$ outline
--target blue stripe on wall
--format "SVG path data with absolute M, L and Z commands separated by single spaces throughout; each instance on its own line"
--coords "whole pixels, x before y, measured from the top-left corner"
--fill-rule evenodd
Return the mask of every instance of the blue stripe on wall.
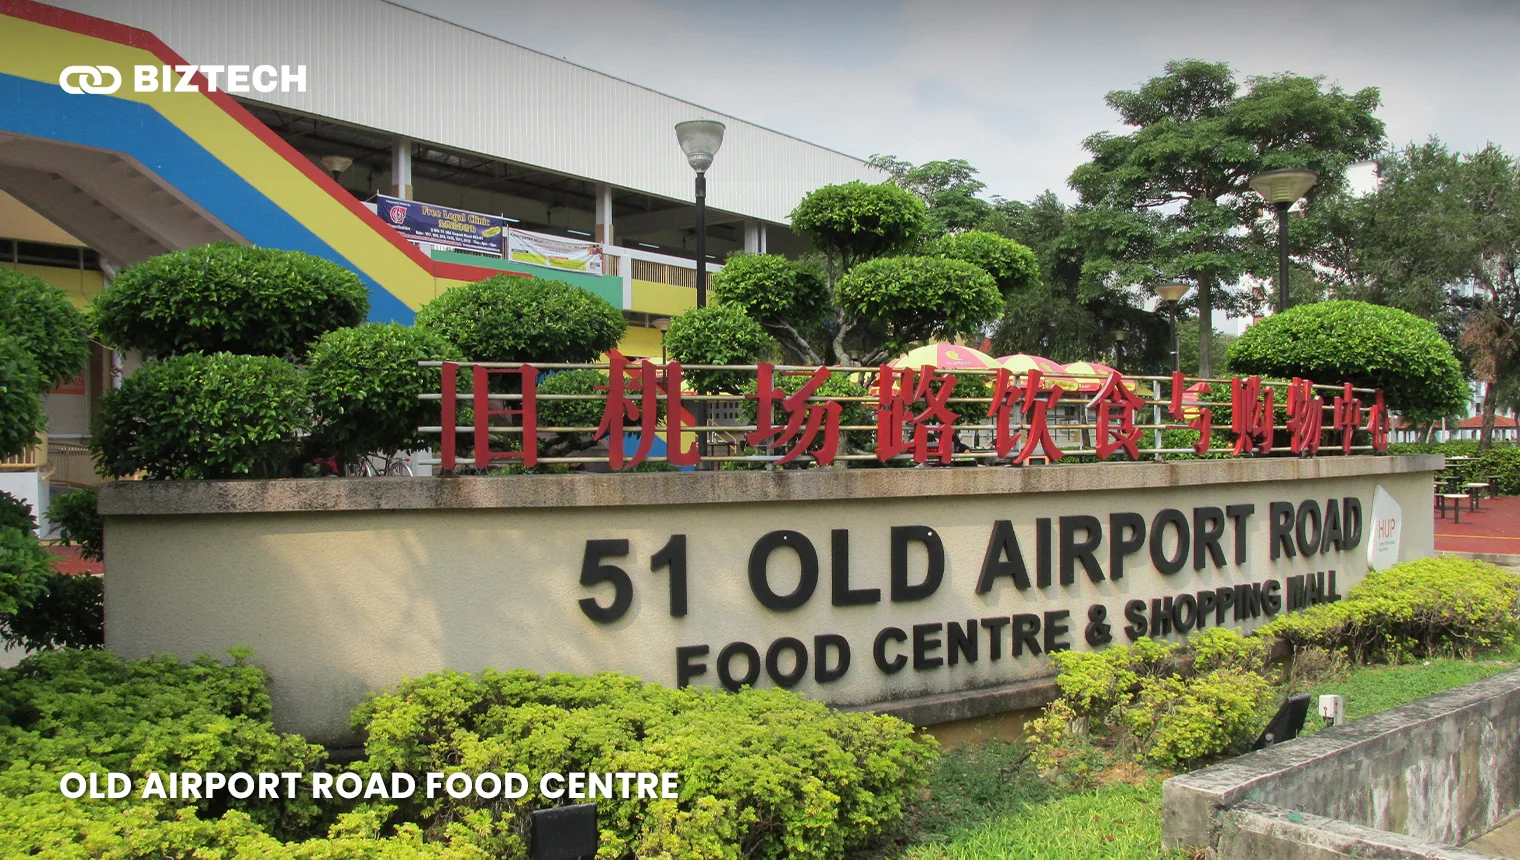
M 370 292 L 370 321 L 412 323 L 416 313 L 346 259 L 293 216 L 270 200 L 189 136 L 147 105 L 108 96 L 70 95 L 57 86 L 0 73 L 0 131 L 93 147 L 130 156 L 249 241 L 261 246 L 303 252 L 327 259 L 356 272 Z

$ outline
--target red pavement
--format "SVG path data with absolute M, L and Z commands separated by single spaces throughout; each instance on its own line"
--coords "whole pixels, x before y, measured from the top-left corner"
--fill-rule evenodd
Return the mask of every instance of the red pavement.
M 1435 513 L 1435 549 L 1439 552 L 1490 553 L 1520 556 L 1520 495 L 1480 500 L 1480 511 L 1470 512 L 1464 501 L 1460 525 L 1454 523 L 1450 509 L 1444 519 Z
M 54 567 L 57 572 L 70 575 L 79 574 L 103 574 L 103 562 L 82 559 L 76 546 L 48 545 L 48 550 L 59 558 Z

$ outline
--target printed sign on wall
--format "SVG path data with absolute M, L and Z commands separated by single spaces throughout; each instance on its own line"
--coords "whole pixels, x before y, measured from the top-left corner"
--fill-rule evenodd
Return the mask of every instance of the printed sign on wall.
M 1370 537 L 1368 544 L 1368 567 L 1374 570 L 1384 569 L 1398 562 L 1402 521 L 1400 505 L 1379 485 L 1375 490 L 1369 523 Z
M 414 240 L 502 257 L 503 253 L 506 221 L 499 217 L 417 201 L 376 195 L 377 214 L 401 233 Z
M 513 262 L 597 275 L 603 274 L 603 250 L 599 243 L 582 241 L 513 229 L 510 233 L 509 259 Z

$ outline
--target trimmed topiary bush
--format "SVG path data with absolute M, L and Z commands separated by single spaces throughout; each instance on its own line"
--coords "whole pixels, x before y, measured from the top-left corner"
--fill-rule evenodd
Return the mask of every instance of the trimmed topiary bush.
M 1033 285 L 1038 281 L 1040 274 L 1037 258 L 1031 249 L 1017 242 L 986 231 L 970 230 L 944 236 L 928 244 L 924 251 L 925 255 L 960 260 L 977 266 L 992 276 L 1004 296 Z
M 298 437 L 310 424 L 307 386 L 302 372 L 288 362 L 278 358 L 220 353 L 211 355 L 191 354 L 150 362 L 125 380 L 120 388 L 107 394 L 90 445 L 98 468 L 105 474 L 120 478 L 142 472 L 152 480 L 283 476 L 289 473 L 302 448 Z
M 993 277 L 978 266 L 963 261 L 933 257 L 892 257 L 875 259 L 859 264 L 839 281 L 839 301 L 856 318 L 878 320 L 887 327 L 888 346 L 896 351 L 933 339 L 951 339 L 958 335 L 979 330 L 997 317 L 1004 303 Z
M 125 269 L 94 302 L 92 319 L 102 339 L 116 347 L 141 350 L 153 356 L 224 352 L 282 357 L 301 357 L 313 341 L 328 331 L 360 324 L 369 312 L 368 290 L 356 274 L 335 263 L 306 253 L 221 243 L 164 254 Z
M 0 458 L 16 456 L 35 444 L 37 435 L 45 429 L 47 423 L 39 391 L 43 383 L 30 354 L 14 339 L 0 336 Z
M 97 510 L 97 488 L 91 487 L 66 492 L 56 497 L 48 507 L 47 518 L 59 531 L 59 535 L 65 545 L 78 545 L 83 558 L 98 561 L 103 561 L 103 522 Z
M 353 724 L 366 735 L 367 768 L 375 772 L 461 770 L 472 772 L 512 770 L 525 773 L 663 771 L 680 773 L 680 799 L 598 799 L 603 857 L 833 858 L 875 842 L 901 824 L 907 804 L 920 794 L 933 754 L 934 742 L 914 740 L 912 727 L 894 718 L 864 713 L 841 713 L 786 691 L 749 689 L 734 695 L 698 688 L 671 690 L 610 672 L 589 676 L 486 671 L 475 677 L 446 672 L 407 682 L 358 708 Z M 516 801 L 417 799 L 402 803 L 399 817 L 437 828 L 467 820 L 486 830 L 497 857 L 526 858 L 525 823 L 532 810 L 558 804 L 539 796 L 531 778 L 528 795 Z
M 683 364 L 753 364 L 775 356 L 777 344 L 761 325 L 752 319 L 737 305 L 715 304 L 688 310 L 672 319 L 664 340 L 669 358 Z M 698 393 L 738 392 L 754 374 L 741 371 L 683 370 L 683 377 Z
M 89 338 L 88 320 L 70 301 L 64 292 L 35 276 L 7 269 L 0 269 L 0 338 L 11 338 L 30 354 L 44 386 L 50 388 L 69 380 L 82 370 L 87 359 Z
M 1438 655 L 1465 655 L 1513 642 L 1520 619 L 1520 575 L 1485 562 L 1450 558 L 1430 558 L 1401 563 L 1369 574 L 1340 601 L 1316 606 L 1277 619 L 1260 629 L 1262 635 L 1283 637 L 1297 649 L 1312 647 L 1345 651 L 1354 662 L 1395 661 Z
M 1388 406 L 1415 420 L 1443 416 L 1462 410 L 1471 394 L 1454 351 L 1431 322 L 1394 308 L 1353 301 L 1332 301 L 1297 306 L 1251 325 L 1230 347 L 1228 355 L 1231 371 L 1241 376 L 1254 374 L 1285 379 L 1298 377 L 1331 384 L 1350 382 L 1358 387 L 1382 388 Z
M 725 259 L 723 271 L 714 274 L 712 281 L 712 297 L 717 304 L 738 306 L 751 318 L 763 325 L 803 324 L 822 319 L 827 313 L 826 289 L 821 279 L 800 263 L 779 255 L 767 254 L 735 254 Z
M 620 311 L 598 296 L 567 283 L 539 278 L 498 275 L 479 282 L 451 288 L 423 307 L 416 316 L 416 327 L 437 333 L 456 346 L 467 361 L 521 361 L 551 363 L 591 362 L 620 343 L 627 325 Z
M 418 426 L 440 424 L 440 401 L 420 401 L 419 394 L 439 391 L 440 377 L 438 369 L 418 367 L 419 360 L 462 360 L 459 350 L 435 331 L 393 324 L 370 324 L 328 332 L 314 344 L 307 358 L 306 372 L 312 398 L 312 442 L 322 453 L 334 453 L 346 464 L 364 455 L 427 448 L 437 443 L 437 437 L 418 433 Z
M 847 270 L 863 259 L 906 251 L 916 243 L 928 228 L 929 219 L 927 205 L 914 194 L 889 183 L 871 185 L 858 181 L 821 187 L 806 195 L 791 214 L 792 229 L 808 237 Z

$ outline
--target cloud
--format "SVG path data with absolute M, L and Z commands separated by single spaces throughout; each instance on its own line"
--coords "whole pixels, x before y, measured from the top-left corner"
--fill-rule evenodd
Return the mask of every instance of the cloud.
M 1102 98 L 1108 90 L 1131 88 L 1160 73 L 1166 60 L 1190 57 L 1229 62 L 1244 76 L 1291 72 L 1322 77 L 1347 89 L 1381 88 L 1390 141 L 1398 145 L 1436 135 L 1464 151 L 1491 141 L 1520 154 L 1520 115 L 1511 109 L 1520 74 L 1510 52 L 1520 40 L 1520 5 L 1504 0 L 1452 0 L 1439 4 L 1399 0 L 1279 0 L 1273 3 L 1190 0 L 1155 2 L 938 0 L 730 3 L 695 0 L 562 0 L 552 4 L 511 0 L 407 0 L 405 5 L 860 158 L 884 152 L 915 161 L 962 157 L 979 168 L 990 192 L 1025 200 L 1049 187 L 1071 200 L 1065 179 L 1085 158 L 1080 141 L 1097 130 L 1120 130 Z

